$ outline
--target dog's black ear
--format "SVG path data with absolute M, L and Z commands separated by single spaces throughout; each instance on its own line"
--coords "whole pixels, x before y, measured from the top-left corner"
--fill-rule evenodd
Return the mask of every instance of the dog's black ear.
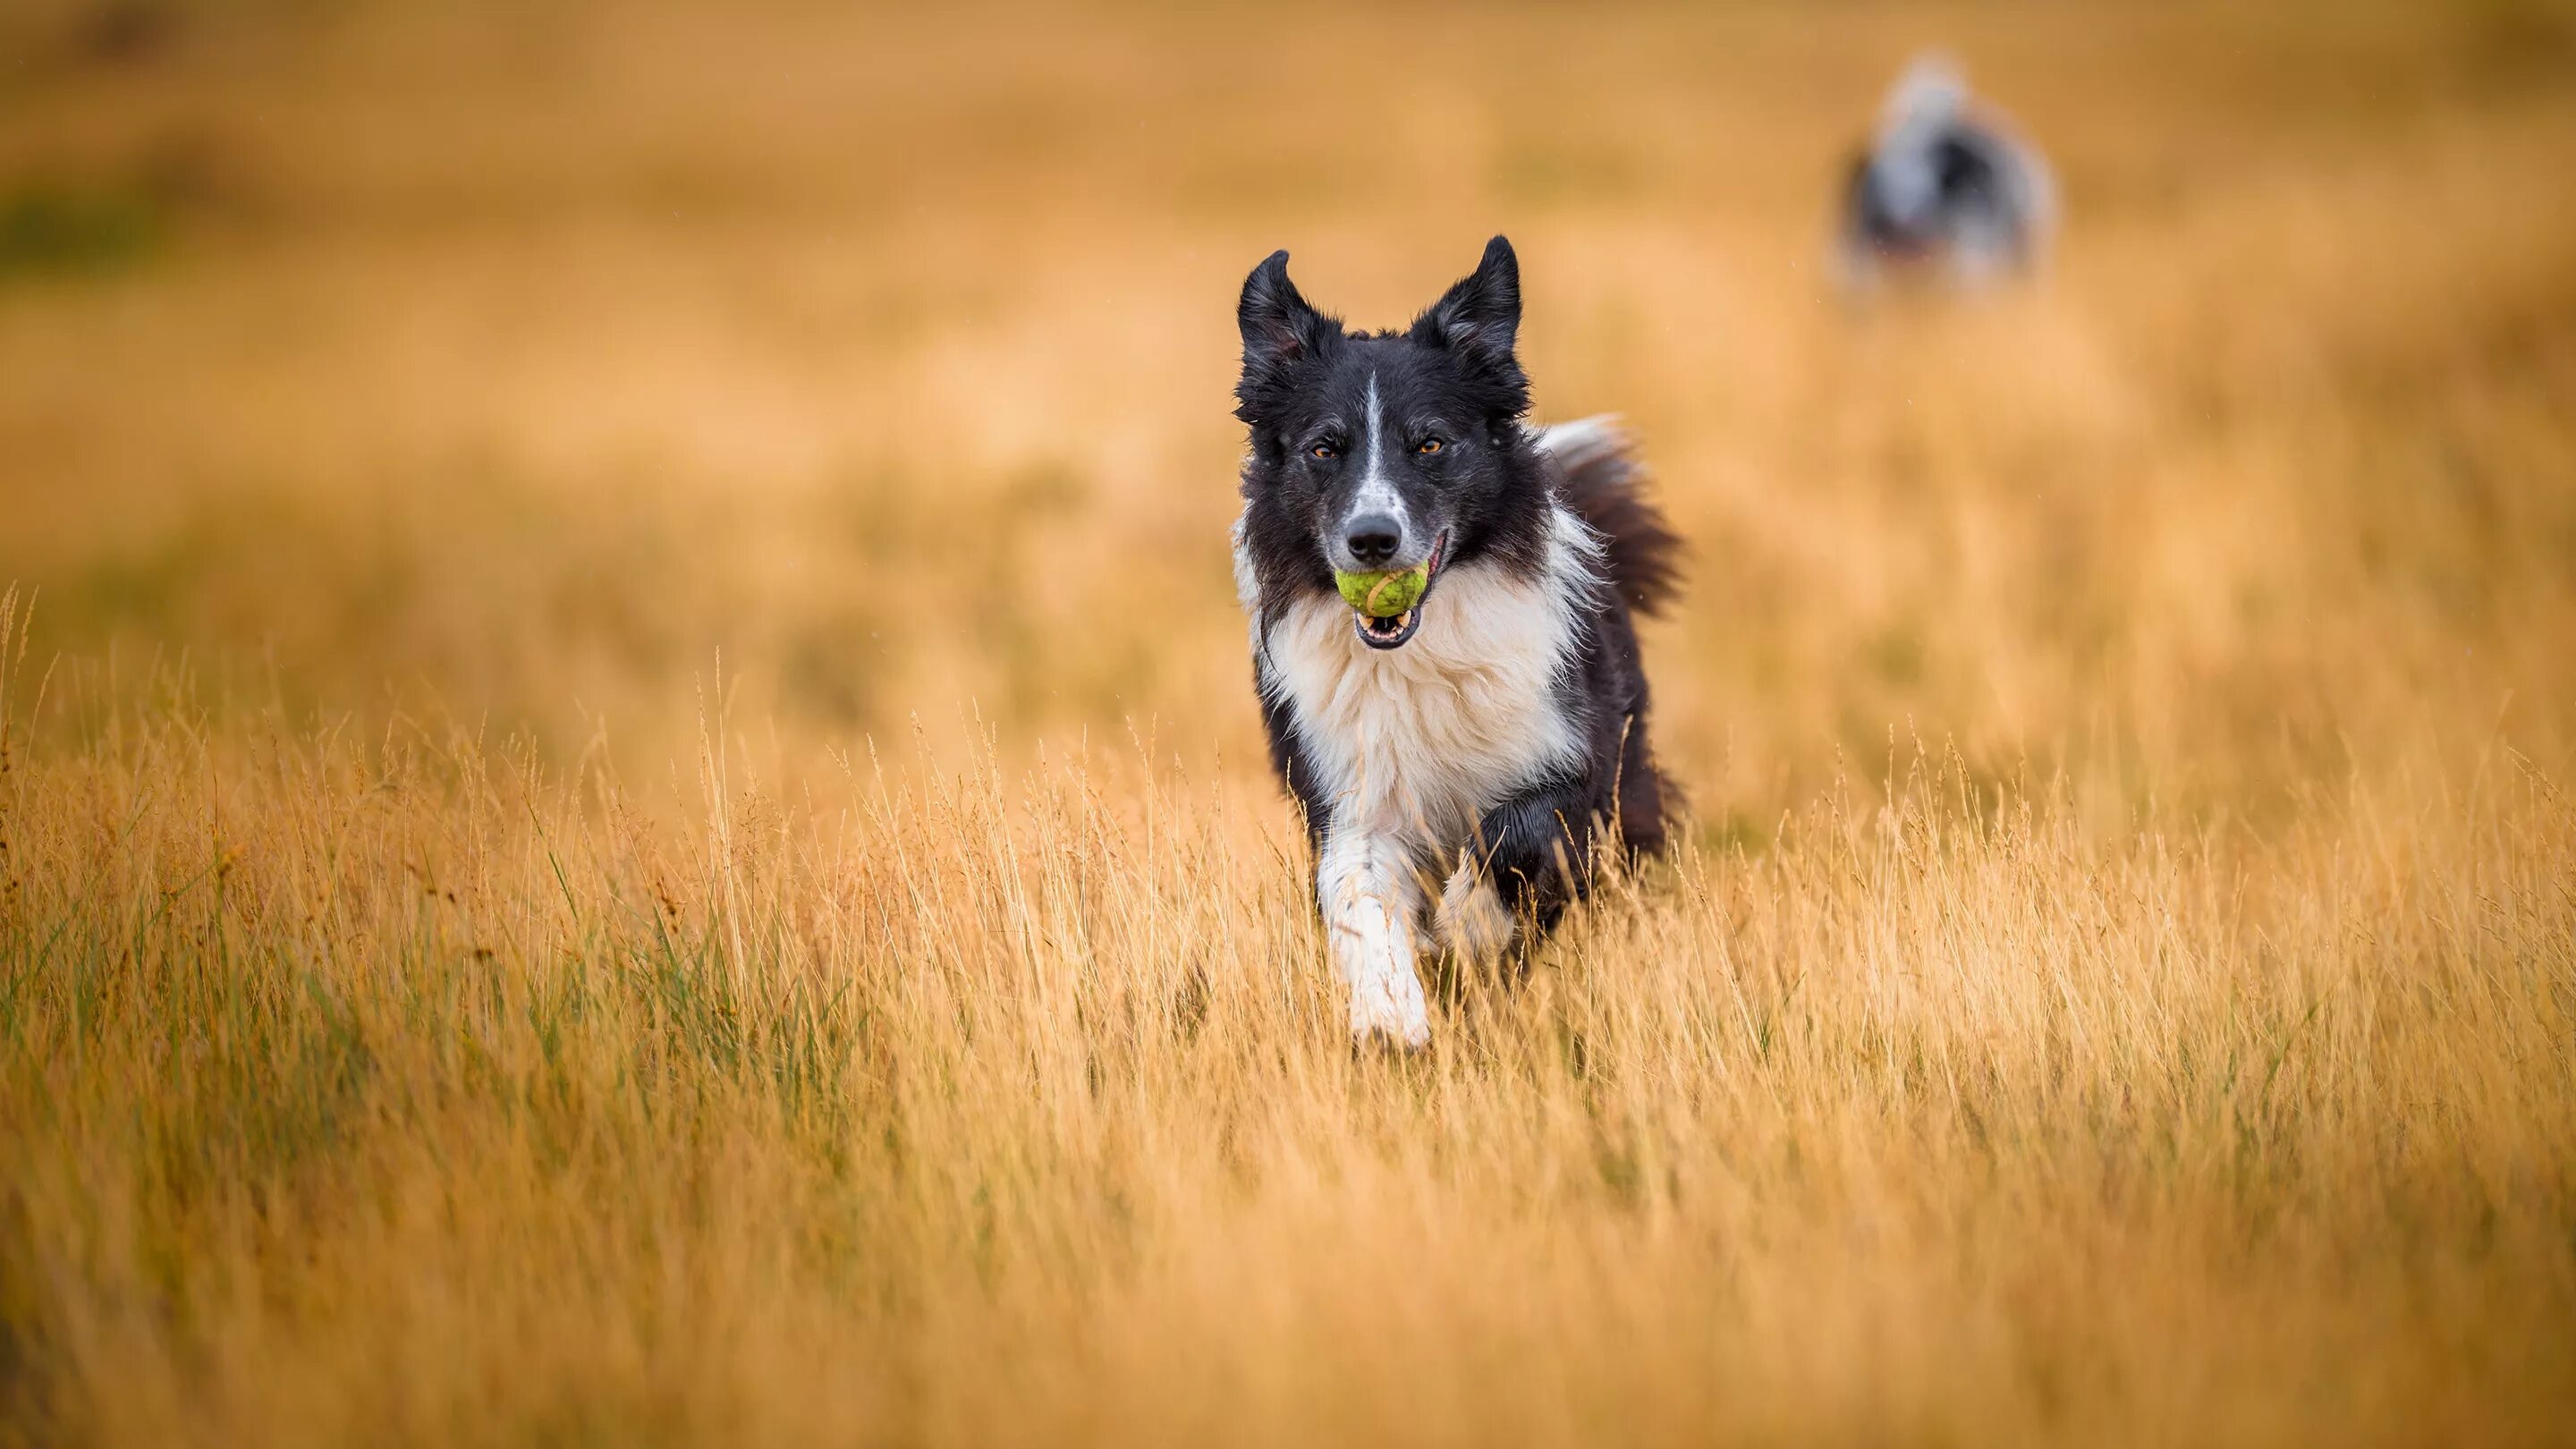
M 1287 275 L 1288 251 L 1280 250 L 1267 257 L 1247 278 L 1238 305 L 1238 319 L 1243 345 L 1243 368 L 1238 390 L 1238 415 L 1250 423 L 1257 417 L 1257 396 L 1285 381 L 1298 367 L 1314 358 L 1339 327 L 1305 300 Z
M 1512 404 L 1506 409 L 1514 415 L 1526 410 L 1527 378 L 1517 362 L 1515 344 L 1523 307 L 1517 258 L 1506 236 L 1492 237 L 1476 270 L 1456 284 L 1415 322 L 1410 334 L 1415 341 L 1445 348 L 1460 357 L 1476 374 L 1506 390 Z

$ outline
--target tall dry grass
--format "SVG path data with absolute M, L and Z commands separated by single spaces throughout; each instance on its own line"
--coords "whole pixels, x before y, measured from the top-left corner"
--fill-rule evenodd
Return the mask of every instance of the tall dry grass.
M 2550 1442 L 2576 1414 L 2576 280 L 2576 23 L 2553 5 L 1927 9 L 865 14 L 834 7 L 576 3 L 513 16 L 394 4 L 92 7 L 45 0 L 0 15 L 0 386 L 0 785 L 0 1440 L 29 1443 L 1897 1440 Z M 1612 878 L 1518 983 L 1452 982 L 1429 1056 L 1353 1056 L 1307 907 L 1302 840 L 1266 777 L 1228 579 L 1230 297 L 1250 261 L 1284 243 L 1313 294 L 1376 322 L 1418 306 L 1501 227 L 1522 245 L 1543 410 L 1626 412 L 1697 550 L 1691 604 L 1648 636 L 1664 755 L 1694 804 L 1677 856 Z M 2044 285 L 1979 305 L 1848 312 L 1818 290 L 1826 179 L 1898 60 L 1946 42 L 2057 156 L 2068 243 Z

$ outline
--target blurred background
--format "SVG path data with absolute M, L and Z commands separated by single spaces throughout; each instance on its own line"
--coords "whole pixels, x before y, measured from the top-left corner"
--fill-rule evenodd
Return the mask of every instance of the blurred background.
M 1237 501 L 1233 299 L 1250 264 L 1283 245 L 1307 294 L 1361 325 L 1402 322 L 1507 231 L 1526 268 L 1525 351 L 1543 418 L 1624 413 L 1694 549 L 1688 603 L 1648 635 L 1664 751 L 1712 830 L 1744 837 L 1840 769 L 1875 778 L 1894 740 L 1954 745 L 1975 772 L 2066 769 L 2107 810 L 2149 796 L 2248 814 L 2320 777 L 2507 740 L 2563 769 L 2576 701 L 2576 10 L 2558 3 L 1686 6 L 939 6 L 559 0 L 506 7 L 369 0 L 13 0 L 0 11 L 0 576 L 38 591 L 31 659 L 88 700 L 190 689 L 218 715 L 279 711 L 294 724 L 434 719 L 654 772 L 688 749 L 720 662 L 732 724 L 790 759 L 979 717 L 1009 752 L 1138 730 L 1180 758 L 1251 778 L 1263 767 L 1225 541 Z M 2055 164 L 2064 226 L 2041 275 L 1973 298 L 1840 296 L 1828 261 L 1842 179 L 1892 77 L 1924 46 L 1940 46 Z

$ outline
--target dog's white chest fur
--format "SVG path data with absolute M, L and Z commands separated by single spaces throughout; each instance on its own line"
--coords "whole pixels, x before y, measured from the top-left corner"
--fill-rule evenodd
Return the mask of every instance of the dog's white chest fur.
M 1440 577 L 1415 637 L 1398 650 L 1372 650 L 1356 636 L 1351 611 L 1337 596 L 1304 598 L 1285 609 L 1258 644 L 1262 688 L 1290 704 L 1297 738 L 1322 795 L 1332 802 L 1331 834 L 1357 831 L 1400 840 L 1417 856 L 1437 853 L 1443 870 L 1471 837 L 1482 814 L 1522 786 L 1579 758 L 1578 730 L 1553 685 L 1574 639 L 1577 592 L 1589 583 L 1594 542 L 1580 522 L 1558 510 L 1547 567 L 1537 579 L 1517 579 L 1486 563 L 1461 564 Z

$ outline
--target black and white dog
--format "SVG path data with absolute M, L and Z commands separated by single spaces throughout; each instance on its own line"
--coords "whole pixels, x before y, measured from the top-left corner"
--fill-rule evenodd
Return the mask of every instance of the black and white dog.
M 1522 301 L 1514 250 L 1497 236 L 1476 269 L 1402 332 L 1354 333 L 1308 304 L 1289 279 L 1283 250 L 1251 272 L 1239 302 L 1243 357 L 1237 414 L 1250 430 L 1234 556 L 1274 764 L 1304 809 L 1317 859 L 1316 888 L 1333 962 L 1349 988 L 1352 1032 L 1419 1047 L 1430 1029 L 1417 963 L 1428 930 L 1460 960 L 1487 960 L 1507 950 L 1524 920 L 1545 930 L 1588 885 L 1594 849 L 1659 849 L 1664 837 L 1664 787 L 1646 743 L 1647 694 L 1631 614 L 1656 610 L 1671 595 L 1679 543 L 1644 497 L 1624 439 L 1604 418 L 1536 430 L 1525 424 L 1529 384 L 1514 352 Z M 1338 595 L 1333 574 L 1427 565 L 1429 588 L 1414 608 L 1389 621 L 1367 618 Z
M 1996 111 L 1975 101 L 1955 67 L 1936 54 L 1914 60 L 1886 97 L 1878 132 L 1849 166 L 1839 230 L 1836 270 L 1847 291 L 1864 294 L 1892 281 L 1939 279 L 1968 290 L 2034 269 L 2043 260 L 2056 216 L 2055 186 L 2045 158 Z

